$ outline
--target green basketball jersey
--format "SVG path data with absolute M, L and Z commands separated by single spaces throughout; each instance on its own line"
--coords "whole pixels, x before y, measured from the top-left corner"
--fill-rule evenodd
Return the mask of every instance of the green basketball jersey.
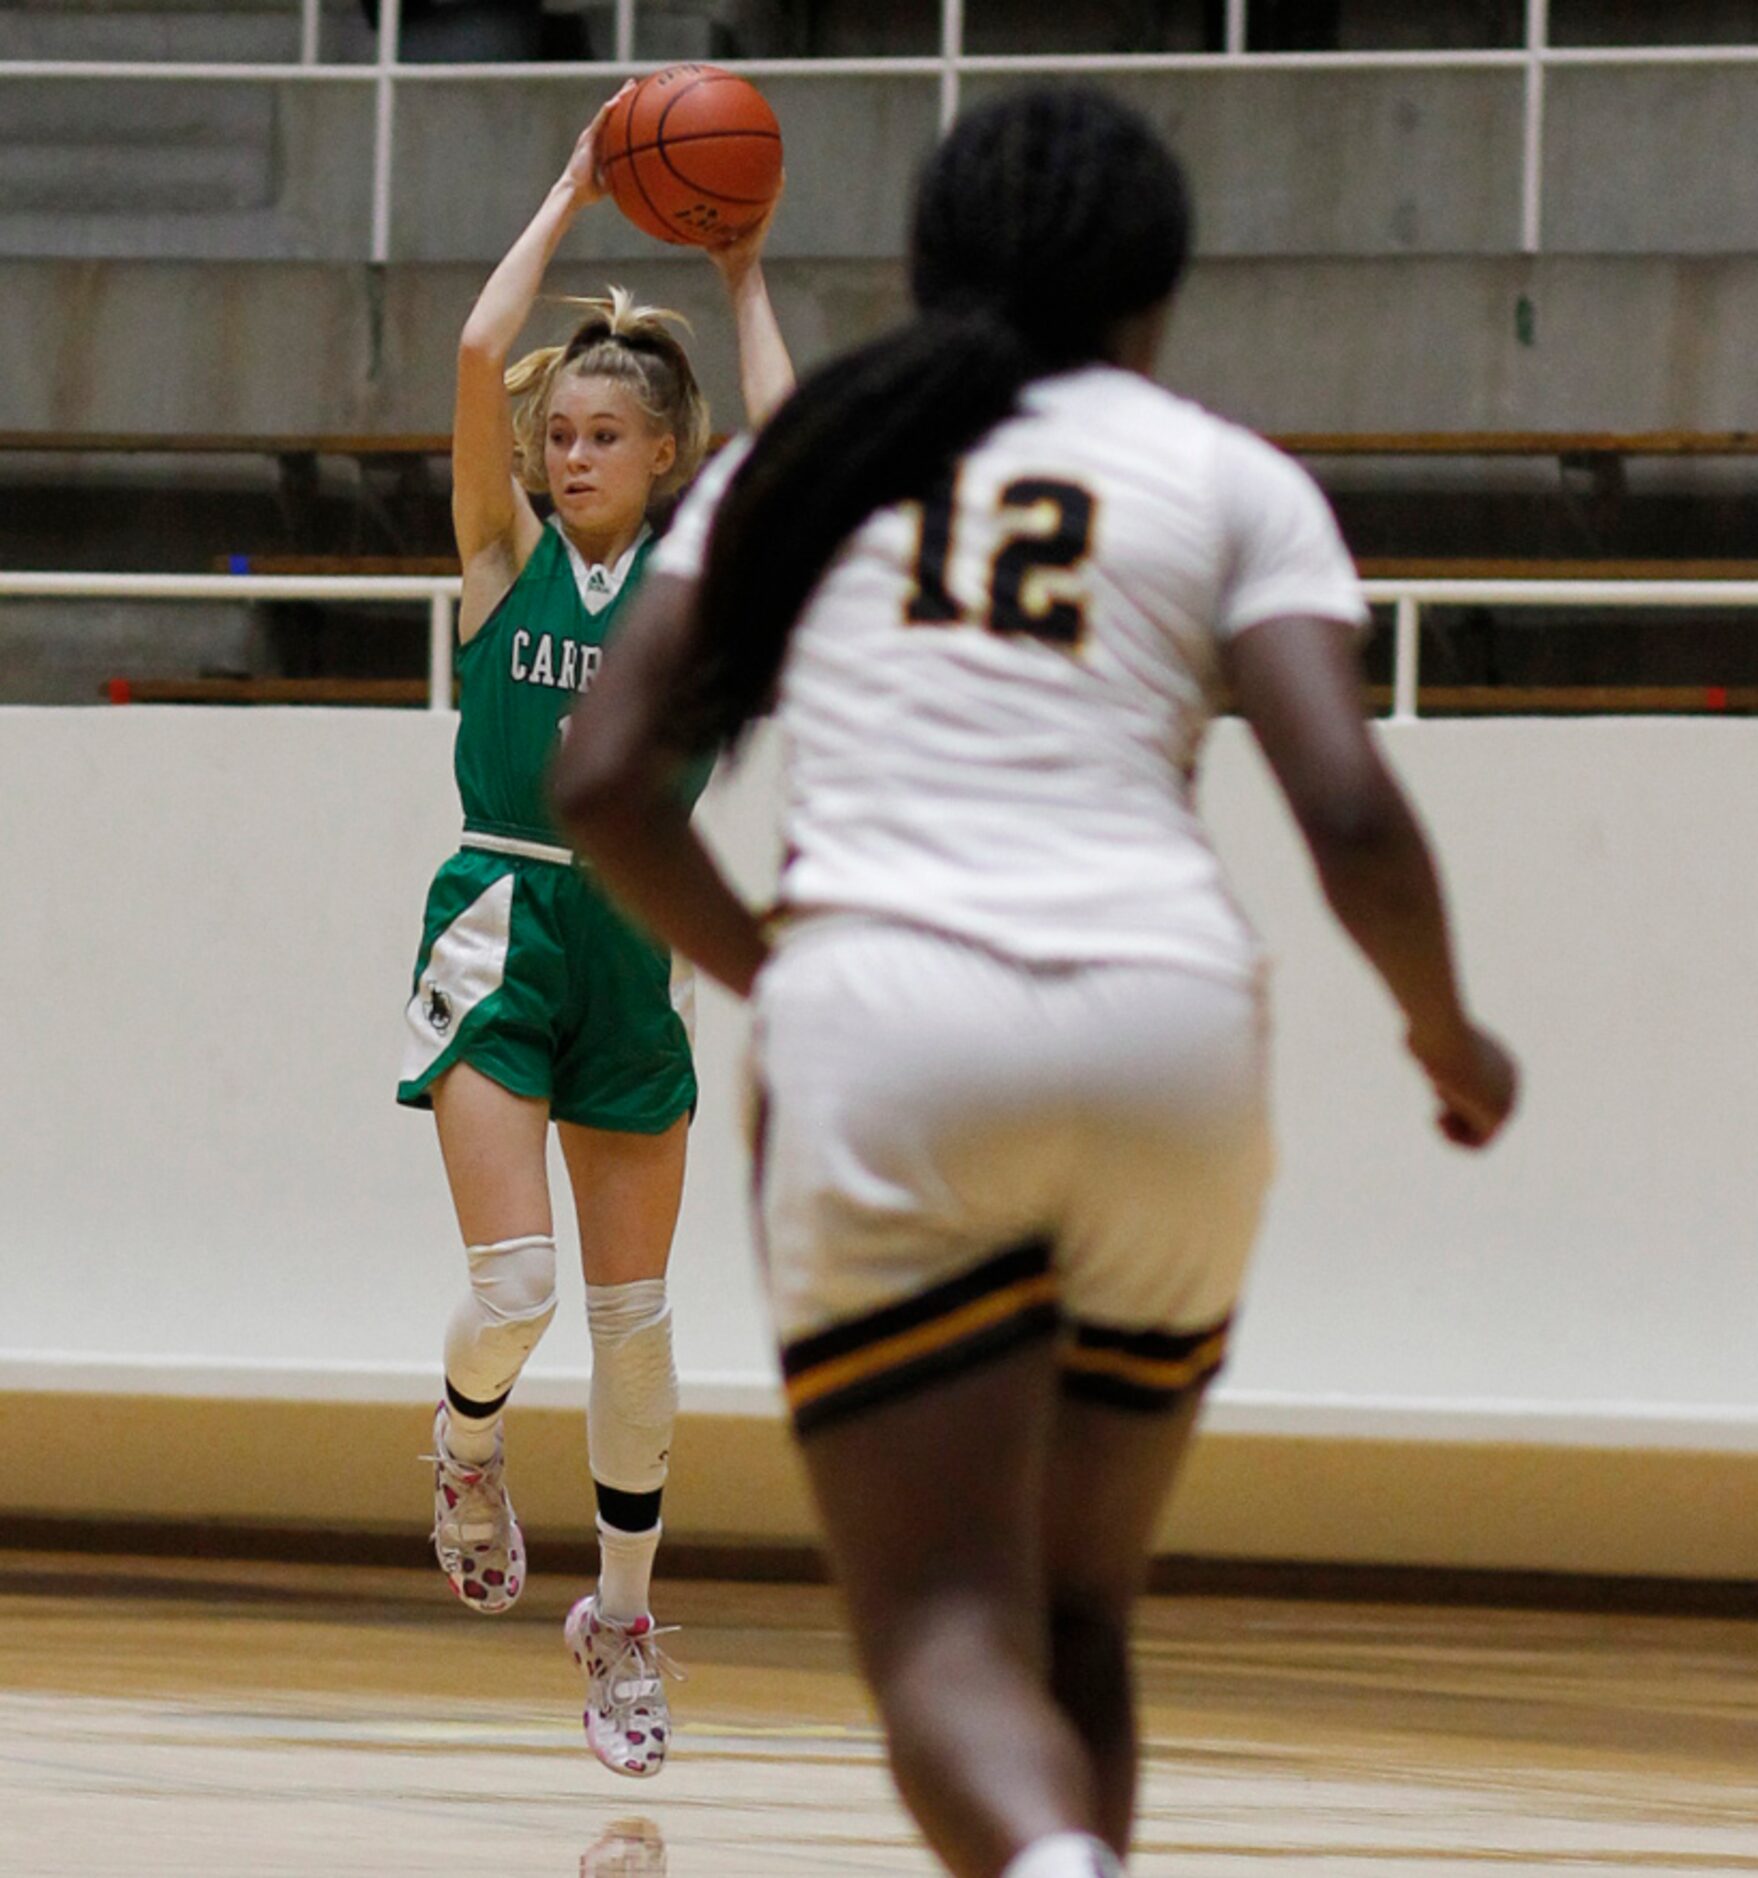
M 458 659 L 461 699 L 454 767 L 467 830 L 552 845 L 566 842 L 549 809 L 550 773 L 577 696 L 588 690 L 646 569 L 653 538 L 644 534 L 616 570 L 586 566 L 556 527 L 548 525 L 517 580 L 476 636 L 462 646 Z M 691 766 L 684 788 L 691 805 L 706 785 L 712 757 Z

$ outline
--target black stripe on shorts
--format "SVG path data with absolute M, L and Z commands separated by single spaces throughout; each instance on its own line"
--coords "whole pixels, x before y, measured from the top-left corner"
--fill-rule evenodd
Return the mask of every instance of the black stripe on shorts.
M 1217 1374 L 1225 1362 L 1231 1321 L 1231 1317 L 1189 1332 L 1135 1331 L 1077 1322 L 1061 1353 L 1063 1390 L 1079 1399 L 1133 1412 L 1154 1413 L 1170 1410 Z
M 803 1435 L 857 1411 L 873 1407 L 965 1371 L 1033 1339 L 1053 1335 L 1060 1325 L 1049 1243 L 1034 1240 L 1003 1253 L 913 1297 L 785 1345 L 781 1356 L 785 1386 L 795 1426 Z

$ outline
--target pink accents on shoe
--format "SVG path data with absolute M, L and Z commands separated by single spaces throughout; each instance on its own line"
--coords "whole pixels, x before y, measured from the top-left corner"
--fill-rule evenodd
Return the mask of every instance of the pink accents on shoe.
M 613 1772 L 635 1778 L 652 1777 L 665 1765 L 671 1729 L 664 1677 L 681 1674 L 655 1641 L 663 1632 L 647 1614 L 624 1625 L 599 1615 L 594 1597 L 579 1600 L 570 1612 L 563 1631 L 569 1648 L 586 1679 L 586 1700 L 583 1717 L 587 1742 L 598 1759 Z
M 484 1464 L 465 1464 L 450 1453 L 446 1443 L 447 1409 L 443 1400 L 435 1412 L 433 1453 L 426 1457 L 434 1466 L 434 1524 L 432 1536 L 438 1562 L 461 1601 L 475 1614 L 494 1615 L 509 1609 L 521 1591 L 525 1574 L 524 1540 L 506 1490 L 504 1440 L 497 1429 L 494 1455 Z

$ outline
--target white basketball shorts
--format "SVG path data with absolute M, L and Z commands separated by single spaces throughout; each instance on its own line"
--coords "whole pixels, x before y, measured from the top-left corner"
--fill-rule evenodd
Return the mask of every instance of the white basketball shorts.
M 1155 963 L 1032 968 L 925 929 L 830 916 L 796 927 L 761 976 L 756 995 L 755 1067 L 760 1098 L 757 1207 L 791 1410 L 801 1431 L 910 1391 L 1037 1337 L 1055 1338 L 1065 1387 L 1126 1411 L 1166 1409 L 1218 1370 L 1273 1160 L 1267 1111 L 1267 1015 L 1262 989 Z

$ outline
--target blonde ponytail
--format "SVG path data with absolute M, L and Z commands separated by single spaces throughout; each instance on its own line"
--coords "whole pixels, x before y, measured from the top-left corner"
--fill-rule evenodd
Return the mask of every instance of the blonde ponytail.
M 542 347 L 509 365 L 503 378 L 512 404 L 516 475 L 532 494 L 547 493 L 543 448 L 549 408 L 556 384 L 563 374 L 607 378 L 628 386 L 651 423 L 674 436 L 677 455 L 671 470 L 654 487 L 657 498 L 673 494 L 692 480 L 706 453 L 710 432 L 708 408 L 684 347 L 667 327 L 670 322 L 689 330 L 688 321 L 674 311 L 637 305 L 627 289 L 612 285 L 606 298 L 568 299 L 563 303 L 584 309 L 586 315 L 566 345 Z

